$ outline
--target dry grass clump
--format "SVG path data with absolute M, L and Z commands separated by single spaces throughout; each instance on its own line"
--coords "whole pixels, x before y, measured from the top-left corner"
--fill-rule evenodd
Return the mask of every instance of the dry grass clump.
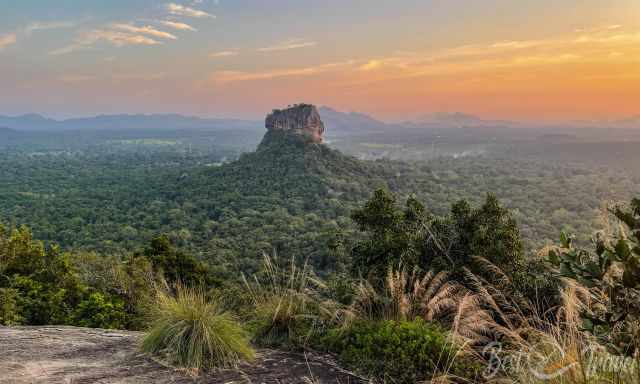
M 323 327 L 338 316 L 340 312 L 336 303 L 323 297 L 321 292 L 327 288 L 324 282 L 315 276 L 312 269 L 306 263 L 300 268 L 292 259 L 288 268 L 278 266 L 269 255 L 265 254 L 263 262 L 263 274 L 254 276 L 250 281 L 245 278 L 245 284 L 254 306 L 253 321 L 256 342 L 267 345 L 287 345 L 293 347 L 303 346 Z
M 432 321 L 445 315 L 455 309 L 460 296 L 464 289 L 458 284 L 449 280 L 448 272 L 433 273 L 435 272 L 420 273 L 416 268 L 411 273 L 401 266 L 397 269 L 389 268 L 382 288 L 376 289 L 368 280 L 362 280 L 357 284 L 353 301 L 346 311 L 351 314 L 351 318 L 371 320 L 388 320 L 399 321 L 412 320 L 418 317 L 428 321 Z
M 495 382 L 534 384 L 607 384 L 640 383 L 640 359 L 612 355 L 591 336 L 581 330 L 582 314 L 590 310 L 591 292 L 571 279 L 562 279 L 563 287 L 560 293 L 562 304 L 548 313 L 539 314 L 534 311 L 534 304 L 508 296 L 508 279 L 500 280 L 497 286 L 466 270 L 466 279 L 472 287 L 458 302 L 455 317 L 451 327 L 454 337 L 469 347 L 469 352 L 485 359 L 489 368 L 486 373 L 487 378 Z M 495 270 L 493 274 L 499 274 L 500 270 Z
M 247 335 L 230 313 L 226 312 L 218 298 L 210 299 L 200 290 L 178 286 L 175 296 L 163 290 L 157 290 L 155 308 L 151 314 L 152 324 L 148 332 L 143 339 L 141 347 L 143 351 L 160 357 L 173 365 L 194 370 L 217 368 L 229 368 L 236 367 L 239 361 L 253 359 L 254 353 L 248 342 Z

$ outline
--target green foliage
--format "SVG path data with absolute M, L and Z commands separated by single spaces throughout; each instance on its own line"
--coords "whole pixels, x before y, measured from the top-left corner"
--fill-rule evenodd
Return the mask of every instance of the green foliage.
M 494 195 L 488 195 L 484 204 L 479 209 L 473 209 L 466 200 L 454 204 L 449 215 L 440 217 L 429 215 L 422 204 L 412 197 L 408 198 L 405 209 L 398 209 L 394 195 L 379 189 L 363 208 L 354 212 L 353 219 L 367 236 L 353 247 L 352 254 L 354 272 L 366 275 L 382 277 L 390 266 L 401 264 L 420 267 L 425 270 L 432 269 L 459 271 L 462 267 L 473 268 L 474 257 L 482 257 L 509 273 L 513 273 L 522 267 L 524 257 L 518 228 L 509 211 L 501 206 Z
M 141 348 L 144 352 L 160 356 L 165 359 L 171 364 L 181 367 L 193 369 L 230 368 L 235 367 L 239 361 L 253 359 L 254 353 L 250 346 L 245 332 L 229 313 L 224 310 L 218 298 L 210 299 L 201 291 L 178 286 L 176 296 L 161 291 L 157 292 L 157 299 L 151 316 L 153 320 L 149 329 L 143 340 Z
M 484 203 L 477 209 L 472 209 L 467 201 L 461 201 L 453 205 L 446 227 L 443 232 L 441 223 L 434 224 L 437 238 L 439 235 L 452 234 L 452 238 L 444 237 L 445 245 L 454 269 L 471 263 L 474 256 L 485 258 L 505 271 L 510 273 L 519 269 L 524 261 L 522 244 L 518 227 L 509 210 L 501 206 L 494 194 L 488 194 Z
M 18 301 L 20 293 L 17 289 L 11 288 L 0 288 L 0 324 L 8 326 L 22 324 L 23 319 L 20 313 L 20 309 L 18 306 Z
M 348 329 L 331 331 L 325 339 L 325 343 L 331 351 L 337 354 L 341 362 L 367 375 L 388 383 L 413 383 L 430 380 L 443 375 L 453 375 L 465 377 L 473 377 L 474 364 L 465 362 L 458 354 L 458 349 L 451 343 L 444 330 L 435 325 L 417 319 L 412 321 L 402 321 L 356 322 Z
M 111 297 L 106 297 L 102 294 L 97 292 L 91 294 L 85 299 L 80 302 L 73 313 L 74 324 L 82 327 L 99 328 L 106 328 L 119 329 L 124 328 L 126 318 L 126 314 L 124 310 L 124 304 L 123 299 Z
M 207 266 L 191 255 L 176 249 L 166 235 L 161 235 L 152 239 L 150 246 L 144 249 L 143 254 L 151 263 L 155 271 L 159 272 L 170 284 L 180 283 L 189 286 L 194 286 L 198 285 L 203 286 L 209 282 L 209 278 Z
M 176 250 L 168 242 L 167 237 L 158 237 L 145 252 L 155 264 L 142 254 L 129 256 L 125 260 L 88 253 L 64 253 L 55 245 L 46 247 L 43 242 L 33 240 L 30 229 L 24 227 L 8 232 L 0 228 L 0 324 L 11 325 L 32 325 L 63 324 L 90 327 L 139 329 L 144 327 L 146 310 L 155 285 L 161 273 L 166 273 L 176 281 L 185 281 L 193 285 L 207 283 L 208 276 L 206 268 L 192 257 Z
M 0 288 L 3 289 L 2 300 L 3 322 L 38 325 L 49 324 L 62 324 L 71 322 L 73 308 L 81 301 L 88 288 L 81 283 L 71 265 L 69 255 L 60 252 L 57 246 L 45 247 L 43 243 L 32 239 L 32 235 L 27 227 L 13 230 L 8 234 L 4 231 L 0 231 Z
M 633 199 L 628 208 L 618 206 L 612 212 L 624 226 L 617 235 L 607 235 L 599 232 L 594 239 L 594 251 L 574 247 L 571 237 L 562 233 L 560 246 L 549 251 L 549 262 L 557 268 L 560 274 L 576 281 L 590 290 L 596 303 L 592 312 L 585 313 L 585 328 L 603 340 L 618 352 L 632 354 L 639 348 L 638 341 L 640 334 L 640 199 Z
M 368 234 L 367 238 L 357 244 L 352 251 L 353 267 L 355 272 L 373 278 L 384 275 L 390 265 L 398 265 L 403 263 L 407 265 L 421 265 L 421 256 L 420 252 L 421 244 L 424 240 L 422 234 L 424 229 L 428 224 L 429 219 L 425 214 L 425 210 L 421 203 L 412 198 L 408 198 L 405 211 L 397 208 L 395 196 L 385 190 L 378 189 L 362 209 L 355 210 L 352 215 L 352 219 L 357 223 L 360 230 Z
M 243 155 L 239 160 L 221 165 L 223 157 L 235 159 L 239 151 L 221 151 L 217 142 L 210 146 L 201 143 L 203 132 L 196 132 L 196 140 L 178 141 L 175 132 L 134 132 L 117 132 L 110 140 L 102 130 L 97 139 L 104 144 L 69 151 L 69 144 L 79 132 L 70 133 L 58 145 L 27 148 L 27 153 L 0 151 L 0 179 L 9 181 L 0 185 L 0 217 L 8 222 L 29 225 L 38 239 L 59 244 L 63 250 L 88 251 L 122 255 L 144 247 L 158 234 L 165 233 L 176 247 L 209 263 L 213 274 L 222 278 L 234 278 L 239 272 L 252 273 L 260 268 L 260 254 L 275 250 L 282 255 L 305 255 L 320 274 L 334 267 L 336 262 L 325 245 L 336 231 L 351 238 L 355 228 L 348 215 L 377 188 L 388 187 L 402 202 L 411 193 L 436 216 L 448 215 L 452 201 L 463 199 L 478 207 L 488 192 L 495 192 L 519 224 L 522 238 L 530 255 L 555 238 L 562 228 L 578 234 L 577 243 L 586 244 L 592 231 L 601 228 L 597 212 L 603 201 L 628 199 L 638 188 L 638 180 L 620 171 L 620 152 L 611 146 L 606 168 L 582 164 L 544 161 L 550 153 L 533 140 L 530 145 L 536 150 L 545 152 L 544 158 L 525 159 L 510 152 L 488 153 L 484 156 L 439 157 L 412 163 L 385 160 L 359 161 L 322 145 L 307 146 L 281 140 L 256 152 Z M 387 144 L 412 137 L 410 146 L 398 145 L 398 152 L 423 153 L 432 148 L 432 141 L 412 140 L 415 132 L 389 135 L 378 132 L 372 137 L 338 139 L 331 144 L 353 150 L 359 140 L 388 140 Z M 120 141 L 140 139 L 134 135 L 144 135 L 143 139 L 174 140 L 183 144 L 171 150 L 135 144 L 125 151 Z M 184 153 L 186 142 L 199 147 L 215 147 L 212 153 Z M 257 144 L 260 133 L 256 131 L 254 139 L 237 146 L 249 151 Z M 626 164 L 638 164 L 636 154 Z

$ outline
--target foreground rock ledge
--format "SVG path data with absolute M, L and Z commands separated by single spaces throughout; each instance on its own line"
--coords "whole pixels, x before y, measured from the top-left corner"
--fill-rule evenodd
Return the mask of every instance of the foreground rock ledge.
M 137 332 L 117 331 L 68 327 L 0 327 L 0 383 L 75 383 L 211 383 L 308 383 L 312 382 L 331 383 L 361 383 L 358 378 L 339 368 L 327 357 L 314 354 L 301 354 L 270 350 L 259 350 L 255 363 L 241 365 L 238 371 L 227 370 L 208 374 L 193 379 L 181 371 L 166 367 L 138 352 L 137 345 L 141 334 Z

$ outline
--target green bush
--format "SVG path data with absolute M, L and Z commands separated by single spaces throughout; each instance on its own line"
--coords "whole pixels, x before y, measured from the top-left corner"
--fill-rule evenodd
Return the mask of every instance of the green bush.
M 21 324 L 22 318 L 19 312 L 18 301 L 20 293 L 18 290 L 11 288 L 0 288 L 0 324 L 6 325 L 8 326 Z
M 337 354 L 340 361 L 366 375 L 384 382 L 401 383 L 413 383 L 446 375 L 455 375 L 463 377 L 473 377 L 474 363 L 464 364 L 458 355 L 458 349 L 451 343 L 444 330 L 437 326 L 418 319 L 412 321 L 401 321 L 357 322 L 345 330 L 333 330 L 325 338 L 325 344 L 329 350 Z
M 181 367 L 191 369 L 228 368 L 235 367 L 240 360 L 253 358 L 254 352 L 248 343 L 248 339 L 245 332 L 229 313 L 224 311 L 218 299 L 209 300 L 203 292 L 190 289 L 179 287 L 175 296 L 170 295 L 164 292 L 158 292 L 155 310 L 151 315 L 153 321 L 149 331 L 144 338 L 142 344 L 142 351 L 165 358 L 168 363 Z
M 94 328 L 121 329 L 125 327 L 126 321 L 126 314 L 124 308 L 124 301 L 119 298 L 113 298 L 97 292 L 91 294 L 84 300 L 80 302 L 75 311 L 75 325 Z

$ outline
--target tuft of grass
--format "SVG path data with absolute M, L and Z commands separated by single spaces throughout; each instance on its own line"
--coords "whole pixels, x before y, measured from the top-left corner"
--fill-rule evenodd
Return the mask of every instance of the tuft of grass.
M 254 351 L 250 346 L 245 332 L 230 313 L 226 312 L 219 298 L 210 299 L 200 290 L 178 286 L 175 296 L 159 289 L 156 295 L 155 307 L 151 314 L 152 322 L 150 329 L 143 339 L 141 347 L 142 351 L 158 356 L 175 366 L 196 370 L 218 368 L 235 368 L 240 361 L 253 359 Z
M 334 319 L 338 312 L 336 303 L 331 300 L 323 298 L 321 292 L 327 289 L 325 283 L 315 276 L 312 269 L 306 263 L 302 266 L 298 266 L 292 259 L 288 268 L 278 266 L 269 255 L 265 254 L 263 262 L 263 275 L 254 275 L 251 281 L 244 279 L 245 285 L 253 304 L 253 323 L 255 330 L 255 340 L 261 344 L 270 346 L 281 345 L 292 347 L 300 347 L 306 345 L 312 337 L 316 336 L 318 332 Z

